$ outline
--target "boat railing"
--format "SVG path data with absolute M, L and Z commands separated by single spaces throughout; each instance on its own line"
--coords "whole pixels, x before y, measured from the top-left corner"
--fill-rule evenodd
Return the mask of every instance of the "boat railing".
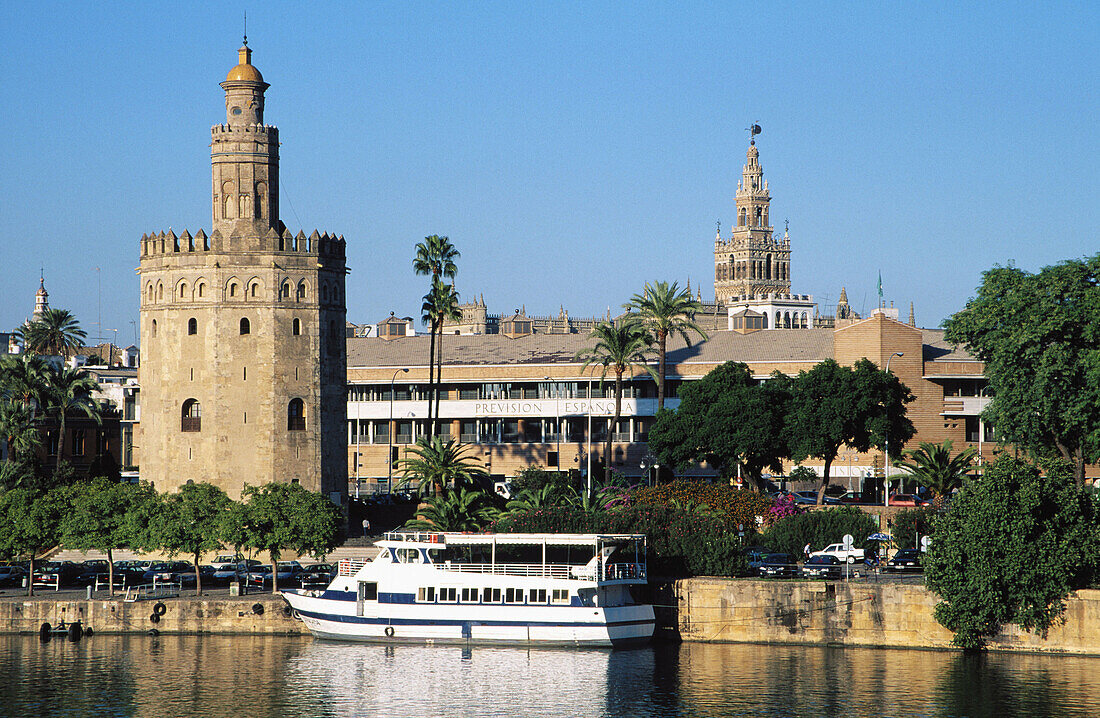
M 578 566 L 566 564 L 526 564 L 486 563 L 467 563 L 450 561 L 435 565 L 441 570 L 462 573 L 470 573 L 524 577 L 536 577 L 566 579 L 579 577 L 574 571 L 584 571 L 584 566 Z
M 345 558 L 338 561 L 338 575 L 348 577 L 353 576 L 369 562 L 363 559 L 355 559 Z
M 444 544 L 446 540 L 445 534 L 437 532 L 386 532 L 382 538 L 387 541 L 425 543 L 431 543 Z
M 605 565 L 605 580 L 612 580 L 646 579 L 646 565 L 643 563 L 613 563 Z

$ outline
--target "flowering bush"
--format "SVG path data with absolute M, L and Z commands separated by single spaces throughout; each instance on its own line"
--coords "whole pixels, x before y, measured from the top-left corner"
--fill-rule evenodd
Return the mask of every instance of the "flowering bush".
M 768 510 L 764 517 L 764 521 L 765 525 L 770 527 L 780 520 L 803 513 L 803 509 L 788 495 L 783 495 L 774 499 L 772 505 Z
M 758 524 L 757 517 L 766 517 L 774 502 L 772 498 L 764 494 L 735 488 L 721 483 L 690 482 L 679 480 L 671 483 L 653 487 L 638 487 L 632 493 L 631 504 L 635 506 L 663 506 L 672 505 L 701 507 L 705 505 L 714 514 L 727 520 L 736 527 L 739 523 L 745 526 L 746 531 L 755 531 Z

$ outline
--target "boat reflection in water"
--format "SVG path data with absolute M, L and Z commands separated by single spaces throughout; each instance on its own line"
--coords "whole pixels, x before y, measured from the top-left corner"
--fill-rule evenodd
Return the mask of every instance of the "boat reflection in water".
M 570 716 L 649 715 L 645 707 L 655 668 L 652 649 L 573 649 L 440 645 L 339 643 L 317 640 L 287 662 L 286 677 L 287 684 L 312 687 L 334 716 L 434 716 L 457 715 L 500 716 Z

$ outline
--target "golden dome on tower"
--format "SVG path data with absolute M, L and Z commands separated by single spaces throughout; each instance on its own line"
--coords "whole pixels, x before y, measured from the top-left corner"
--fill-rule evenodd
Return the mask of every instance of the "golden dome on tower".
M 239 50 L 239 64 L 230 70 L 226 78 L 226 82 L 237 81 L 256 82 L 263 83 L 264 81 L 260 72 L 251 63 L 251 51 L 246 42 Z

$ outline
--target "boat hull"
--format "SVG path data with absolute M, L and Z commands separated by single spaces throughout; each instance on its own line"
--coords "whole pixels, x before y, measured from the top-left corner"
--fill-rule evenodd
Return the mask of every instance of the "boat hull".
M 491 644 L 610 647 L 644 643 L 652 638 L 655 624 L 652 605 L 636 605 L 609 607 L 483 606 L 470 605 L 424 606 L 404 604 L 376 604 L 376 611 L 358 616 L 355 600 L 337 600 L 288 591 L 282 595 L 315 637 L 330 640 L 373 642 Z

